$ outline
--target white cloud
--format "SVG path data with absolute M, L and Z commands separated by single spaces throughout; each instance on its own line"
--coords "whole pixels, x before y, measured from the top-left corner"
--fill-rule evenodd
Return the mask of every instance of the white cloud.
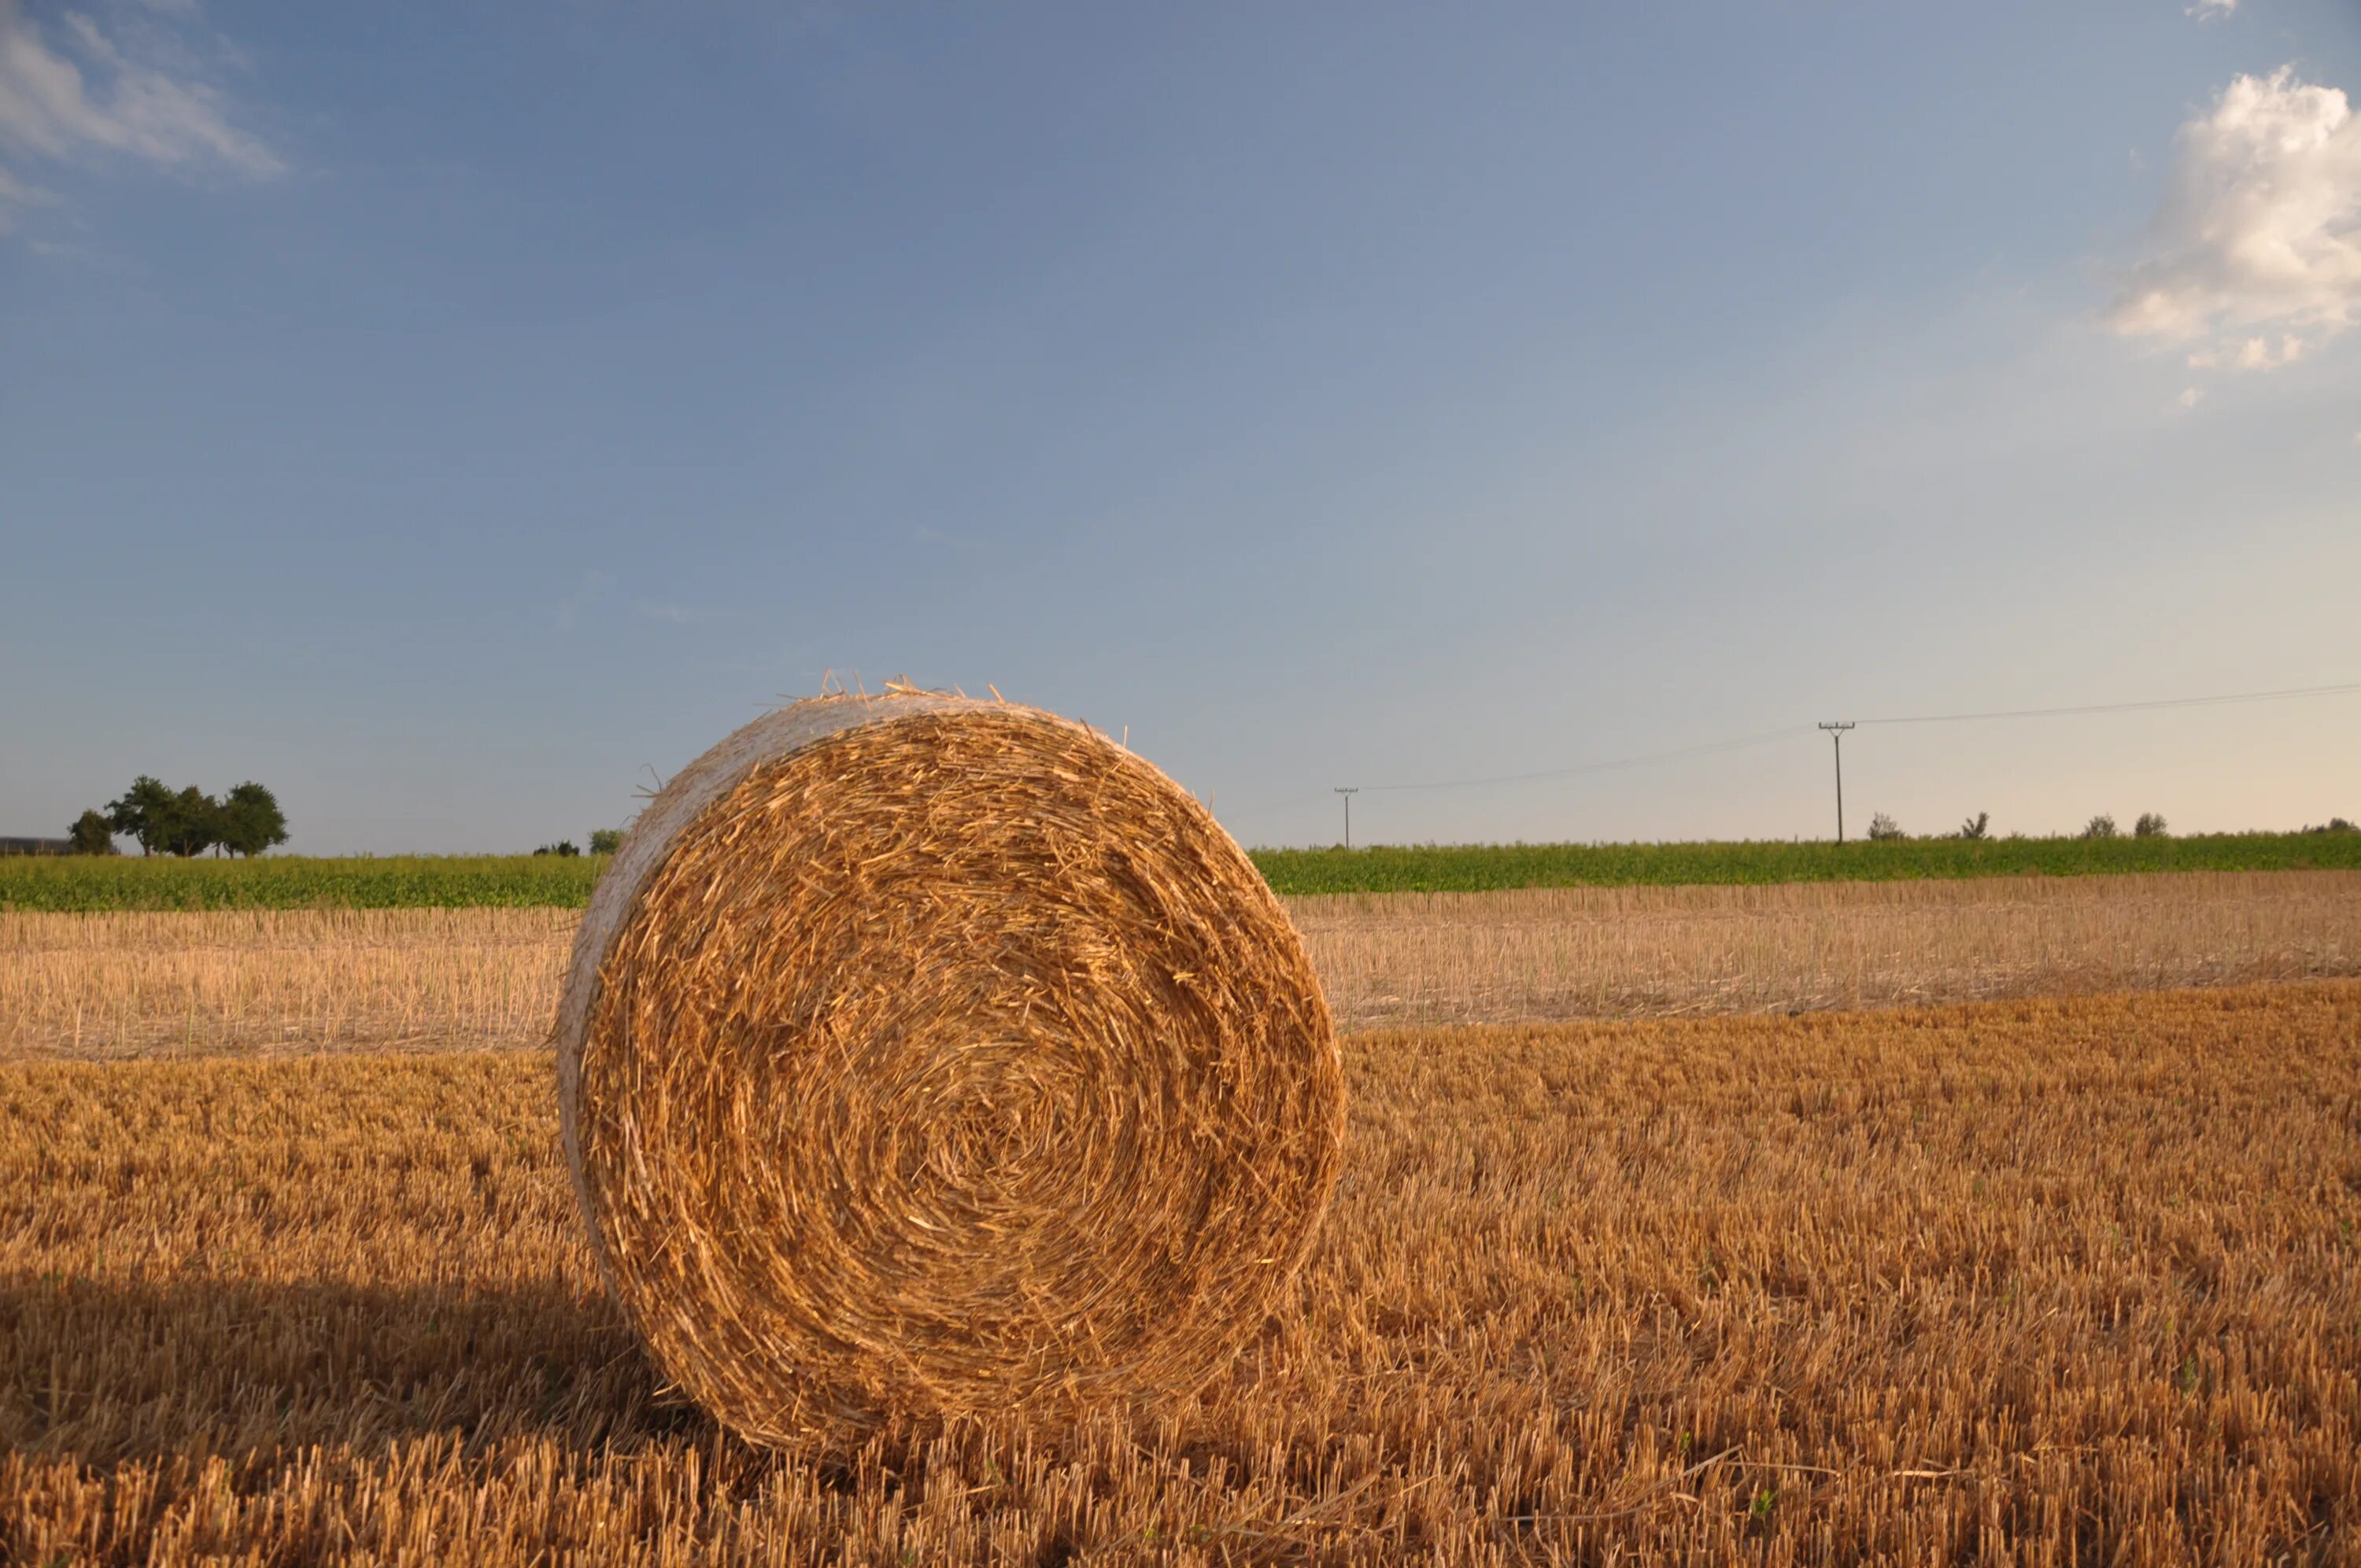
M 2233 367 L 2265 369 L 2287 362 L 2361 317 L 2361 124 L 2342 90 L 2303 83 L 2286 67 L 2267 78 L 2241 75 L 2224 90 L 2211 109 L 2182 126 L 2167 196 L 2153 224 L 2148 256 L 2124 272 L 2105 321 L 2123 335 L 2202 345 L 2197 355 Z M 2257 330 L 2268 328 L 2280 335 L 2277 349 Z
M 2269 371 L 2301 359 L 2309 345 L 2304 340 L 2292 334 L 2284 334 L 2276 345 L 2267 337 L 2254 336 L 2236 344 L 2213 346 L 2190 355 L 2187 363 L 2191 368 L 2205 369 L 2226 368 L 2246 371 Z
M 285 162 L 262 140 L 234 124 L 225 94 L 189 62 L 190 50 L 174 47 L 150 27 L 111 33 L 86 13 L 68 12 L 53 38 L 24 12 L 17 0 L 0 0 L 0 149 L 60 161 L 96 152 L 124 156 L 178 171 L 220 170 L 258 180 L 284 173 Z M 0 204 L 21 200 L 7 193 L 24 188 L 19 175 L 0 167 Z
M 2240 0 L 2195 0 L 2184 13 L 2202 22 L 2225 18 L 2234 14 Z
M 2186 389 L 2180 393 L 2177 400 L 2180 407 L 2185 410 L 2193 409 L 2204 395 L 2202 389 L 2193 386 Z
M 2307 345 L 2304 340 L 2290 334 L 2282 337 L 2276 352 L 2266 339 L 2258 337 L 2249 338 L 2241 345 L 2234 361 L 2235 367 L 2243 370 L 2271 370 L 2301 358 Z

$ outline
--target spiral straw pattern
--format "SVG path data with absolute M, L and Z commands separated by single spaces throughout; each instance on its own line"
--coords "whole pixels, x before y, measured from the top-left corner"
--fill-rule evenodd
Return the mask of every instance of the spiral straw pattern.
M 1016 1405 L 1047 1409 L 1187 1391 L 1213 1376 L 1266 1319 L 1307 1249 L 1336 1180 L 1344 1086 L 1327 1004 L 1286 913 L 1212 816 L 1152 766 L 1089 729 L 1019 706 L 907 693 L 803 702 L 750 725 L 685 773 L 643 813 L 585 917 L 559 1025 L 561 1098 L 577 1189 L 609 1284 L 664 1372 L 721 1421 L 757 1442 Z

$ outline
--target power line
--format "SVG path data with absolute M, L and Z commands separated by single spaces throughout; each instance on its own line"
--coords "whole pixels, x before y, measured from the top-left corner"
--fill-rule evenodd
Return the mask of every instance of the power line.
M 1861 725 L 1898 725 L 1998 720 L 2214 706 L 2361 693 L 2361 681 L 2321 685 L 2228 694 L 2033 708 L 1878 718 L 1854 721 Z M 1730 751 L 1813 732 L 1815 725 L 1798 724 L 1672 750 L 1518 773 L 1457 779 L 1396 783 L 1356 787 L 1377 793 L 1474 788 L 1558 779 Z
M 1521 773 L 1467 779 L 1401 783 L 1360 787 L 1375 792 L 1416 791 L 1484 786 L 1566 777 L 1737 750 L 1811 731 L 1810 725 L 1792 725 L 1738 738 L 1646 754 L 1580 763 L 1561 768 Z
M 1856 721 L 1861 724 L 1892 725 L 1974 721 L 2198 707 L 2296 698 L 2361 692 L 2361 681 L 2334 685 L 2232 694 L 2037 708 L 1871 718 Z

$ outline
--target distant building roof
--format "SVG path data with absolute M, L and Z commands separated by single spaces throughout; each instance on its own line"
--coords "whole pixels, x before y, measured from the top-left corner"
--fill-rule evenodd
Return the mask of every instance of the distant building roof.
M 61 855 L 75 853 L 74 843 L 69 839 L 15 837 L 0 837 L 0 855 Z

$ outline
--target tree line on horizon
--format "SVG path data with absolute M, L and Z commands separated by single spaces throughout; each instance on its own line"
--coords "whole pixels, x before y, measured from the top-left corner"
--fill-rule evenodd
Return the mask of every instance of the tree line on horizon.
M 2083 840 L 2115 839 L 2122 836 L 2114 815 L 2103 812 L 2091 817 L 2083 828 L 2070 837 Z M 1954 839 L 1984 840 L 1992 838 L 1989 812 L 1980 812 L 1965 820 L 1957 831 L 1937 837 Z M 1872 841 L 1890 841 L 1911 838 L 1888 813 L 1879 812 L 1873 816 L 1866 836 Z M 2137 817 L 2130 836 L 2142 839 L 2171 837 L 2167 820 L 2160 813 L 2147 812 Z M 2345 817 L 2335 816 L 2322 825 L 2308 825 L 2296 831 L 2308 835 L 2353 832 L 2361 829 Z
M 138 843 L 144 855 L 166 854 L 187 859 L 212 850 L 243 856 L 256 855 L 289 839 L 287 818 L 270 789 L 248 780 L 217 799 L 192 784 L 176 791 L 150 775 L 139 775 L 121 796 L 102 807 L 86 809 L 74 822 L 69 835 L 76 853 L 101 855 L 116 854 L 115 835 L 126 835 Z
M 143 854 L 192 858 L 209 850 L 248 858 L 288 840 L 287 818 L 270 789 L 248 780 L 217 799 L 191 785 L 176 791 L 149 775 L 140 775 L 120 798 L 80 814 L 68 836 L 74 854 L 116 855 L 115 834 L 128 836 L 140 844 Z M 1988 812 L 1977 812 L 1954 831 L 1932 837 L 1972 841 L 1996 839 Z M 1914 839 L 1888 813 L 1875 812 L 1864 836 L 1872 842 Z M 2093 816 L 2081 830 L 2062 837 L 2089 840 L 2124 837 L 2112 814 Z M 588 855 L 611 856 L 621 847 L 622 828 L 599 828 L 588 834 Z M 2170 837 L 2165 817 L 2150 811 L 2137 817 L 2129 838 Z M 2361 832 L 2361 825 L 2340 816 L 2293 831 L 2305 835 Z M 586 852 L 569 839 L 537 846 L 533 856 L 576 857 Z
M 622 828 L 601 828 L 593 830 L 589 836 L 589 853 L 594 856 L 611 855 L 619 850 L 623 836 Z M 533 852 L 536 856 L 577 857 L 584 851 L 570 839 L 564 839 L 537 847 Z
M 1990 813 L 1982 811 L 1964 820 L 1960 829 L 1938 837 L 1967 840 L 1984 840 L 1991 838 Z M 1894 841 L 1910 837 L 1888 813 L 1875 812 L 1866 834 L 1873 841 Z M 2081 839 L 2113 839 L 2121 836 L 2114 815 L 2103 812 L 2091 817 L 2083 829 L 2072 837 Z M 2146 812 L 2136 819 L 2132 835 L 2137 838 L 2169 837 L 2168 821 L 2160 813 Z

